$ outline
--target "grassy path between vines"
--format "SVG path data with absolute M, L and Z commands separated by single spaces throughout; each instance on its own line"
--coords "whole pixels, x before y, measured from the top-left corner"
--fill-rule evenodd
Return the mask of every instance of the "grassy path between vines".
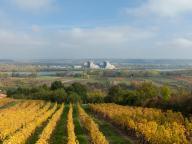
M 44 129 L 48 123 L 50 118 L 55 114 L 53 113 L 48 119 L 35 129 L 35 131 L 27 140 L 26 144 L 34 144 L 38 141 L 39 137 Z M 52 103 L 50 108 L 49 109 L 53 108 L 54 104 Z
M 131 144 L 133 143 L 132 140 L 130 140 L 127 136 L 123 134 L 116 128 L 111 124 L 108 122 L 95 116 L 95 115 L 91 113 L 88 107 L 89 106 L 83 106 L 83 107 L 88 114 L 92 117 L 94 121 L 98 124 L 101 131 L 105 136 L 108 140 L 110 144 Z
M 77 105 L 74 105 L 73 110 L 73 119 L 75 127 L 75 133 L 78 140 L 80 144 L 88 144 L 88 142 L 89 144 L 87 135 L 84 130 L 81 126 L 79 119 L 78 110 Z
M 67 135 L 68 137 L 67 132 L 67 116 L 69 109 L 69 105 L 65 105 L 63 113 L 61 116 L 61 118 L 58 123 L 54 131 L 53 132 L 52 136 L 51 134 L 50 144 L 67 144 Z
M 44 122 L 41 126 L 37 127 L 35 131 L 28 139 L 26 143 L 27 144 L 35 144 L 36 142 L 39 138 L 39 137 L 41 134 L 43 130 L 46 126 L 48 124 L 49 120 L 47 119 L 48 120 Z

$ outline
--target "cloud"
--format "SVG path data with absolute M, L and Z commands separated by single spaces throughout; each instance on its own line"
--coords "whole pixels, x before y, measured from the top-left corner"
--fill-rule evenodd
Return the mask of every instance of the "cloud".
M 99 45 L 106 44 L 110 45 L 119 44 L 130 42 L 132 43 L 133 41 L 144 40 L 153 37 L 154 35 L 153 31 L 149 31 L 131 27 L 128 26 L 124 27 L 99 27 L 91 29 L 75 28 L 72 29 L 68 31 L 60 31 L 61 37 L 63 36 L 69 39 L 71 39 L 75 41 L 73 42 L 78 42 L 86 44 L 95 45 L 93 44 Z
M 187 35 L 185 36 L 181 35 L 169 36 L 169 38 L 159 38 L 158 35 L 157 30 L 153 28 L 149 29 L 143 29 L 135 27 L 125 26 L 107 27 L 85 28 L 73 27 L 75 28 L 52 28 L 48 29 L 41 26 L 41 30 L 37 32 L 31 31 L 31 29 L 17 30 L 4 29 L 0 29 L 0 58 L 27 58 L 25 59 L 33 58 L 191 58 L 192 46 L 192 35 Z
M 34 32 L 39 32 L 40 30 L 40 26 L 36 25 L 32 25 L 31 29 L 33 33 Z
M 190 0 L 147 0 L 147 2 L 142 4 L 141 6 L 134 8 L 128 8 L 124 11 L 128 14 L 132 14 L 138 16 L 153 15 L 157 15 L 163 17 L 175 17 L 184 14 L 188 12 L 192 12 L 192 1 Z
M 10 25 L 10 22 L 9 17 L 6 12 L 1 9 L 1 6 L 0 9 L 0 21 L 1 19 L 0 25 L 0 29 L 2 27 L 6 27 Z
M 15 5 L 21 9 L 27 11 L 34 12 L 41 11 L 41 12 L 46 10 L 53 9 L 55 5 L 55 0 L 10 0 L 11 4 Z
M 8 58 L 12 59 L 17 58 L 25 58 L 23 59 L 34 58 L 38 57 L 42 54 L 38 55 L 38 53 L 42 50 L 46 51 L 47 40 L 46 42 L 43 38 L 28 32 L 23 31 L 19 31 L 4 29 L 0 29 L 0 57 L 3 58 Z
M 113 57 L 121 54 L 122 52 L 127 55 L 124 51 L 128 51 L 136 47 L 142 47 L 143 42 L 156 36 L 152 30 L 144 30 L 137 28 L 126 26 L 122 27 L 108 27 L 86 28 L 78 28 L 56 29 L 52 29 L 48 30 L 43 28 L 38 32 L 28 31 L 4 30 L 0 30 L 0 46 L 1 56 L 10 54 L 8 56 L 14 55 L 14 57 L 27 56 L 27 58 L 36 56 L 37 57 L 59 57 L 66 58 L 64 57 L 70 58 L 77 57 Z M 36 31 L 36 25 L 34 30 Z
M 32 35 L 28 33 L 24 32 L 19 32 L 15 31 L 5 30 L 0 29 L 0 46 L 2 50 L 2 48 L 5 49 L 9 47 L 12 47 L 14 51 L 15 50 L 19 48 L 25 47 L 25 45 L 27 49 L 27 47 L 36 46 L 42 46 L 43 42 L 39 40 L 39 39 Z
M 177 38 L 173 39 L 168 43 L 168 47 L 175 48 L 181 48 L 182 49 L 187 48 L 191 48 L 192 50 L 192 39 L 188 38 L 186 38 L 180 37 L 182 38 Z
M 191 59 L 192 47 L 192 37 L 188 36 L 184 35 L 186 36 L 175 37 L 171 37 L 167 39 L 161 40 L 156 40 L 156 41 L 155 45 L 153 45 L 154 47 L 149 50 L 151 51 L 147 51 L 147 55 L 149 56 L 150 54 L 152 58 L 156 58 L 175 59 Z
M 164 40 L 157 40 L 155 44 L 154 49 L 161 55 L 158 55 L 163 57 L 162 53 L 164 53 L 164 57 L 166 55 L 167 57 L 171 56 L 169 57 L 178 57 L 176 58 L 180 57 L 187 58 L 185 57 L 191 58 L 192 46 L 192 37 L 182 36 L 184 37 L 180 36 L 182 37 L 174 37 Z

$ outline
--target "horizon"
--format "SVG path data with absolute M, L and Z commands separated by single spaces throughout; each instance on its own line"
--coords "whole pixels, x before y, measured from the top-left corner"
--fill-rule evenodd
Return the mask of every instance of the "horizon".
M 9 58 L 4 58 L 6 59 L 0 59 L 0 61 L 25 61 L 25 60 L 29 61 L 38 60 L 36 61 L 41 60 L 91 60 L 89 61 L 94 60 L 153 60 L 151 61 L 156 60 L 166 60 L 177 61 L 177 60 L 181 61 L 186 60 L 186 61 L 190 60 L 188 61 L 192 60 L 192 58 L 33 58 L 35 59 L 31 58 L 26 59 L 18 58 L 13 59 Z
M 91 2 L 87 0 L 83 1 L 78 1 L 68 0 L 64 1 L 58 0 L 44 0 L 40 1 L 36 0 L 9 0 L 11 1 L 2 0 L 0 3 L 0 17 L 1 21 L 0 26 L 0 59 L 21 59 L 25 60 L 29 59 L 192 59 L 192 33 L 191 29 L 192 5 L 192 1 L 188 0 L 181 1 L 179 0 L 142 0 L 136 1 L 132 0 L 112 1 L 108 0 Z

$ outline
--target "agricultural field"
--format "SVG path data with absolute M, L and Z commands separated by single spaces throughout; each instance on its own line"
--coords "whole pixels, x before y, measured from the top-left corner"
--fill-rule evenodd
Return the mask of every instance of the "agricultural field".
M 0 78 L 0 88 L 4 88 L 5 89 L 11 87 L 23 86 L 28 87 L 33 87 L 38 85 L 47 84 L 45 85 L 50 85 L 52 81 L 60 80 L 61 81 L 64 83 L 70 83 L 78 81 L 84 81 L 84 80 L 79 78 L 78 80 L 78 78 L 74 79 L 76 78 L 64 77 L 66 78 L 51 76 L 39 76 L 35 78 L 26 77 L 28 78 L 9 77 L 5 78 Z
M 108 104 L 86 104 L 82 105 L 78 104 L 61 104 L 38 100 L 17 100 L 6 98 L 4 99 L 0 99 L 0 143 L 4 144 L 68 144 L 124 144 L 138 143 L 145 144 L 143 143 L 158 144 L 186 144 L 191 143 L 192 129 L 192 122 L 190 118 L 185 118 L 180 112 L 167 111 L 163 111 L 159 109 L 124 106 L 110 103 Z M 10 103 L 15 103 L 11 105 Z
M 110 121 L 115 125 L 119 127 L 125 131 L 130 135 L 134 136 L 138 138 L 140 143 L 163 144 L 185 144 L 192 143 L 191 139 L 192 137 L 192 121 L 189 119 L 185 118 L 182 114 L 178 112 L 174 112 L 170 110 L 166 111 L 163 111 L 159 109 L 151 108 L 132 107 L 116 105 L 117 104 L 92 104 L 90 105 L 92 112 L 93 112 L 104 119 Z
M 17 101 L 18 100 L 7 98 L 0 98 L 0 108 L 7 107 L 11 105 L 14 105 Z

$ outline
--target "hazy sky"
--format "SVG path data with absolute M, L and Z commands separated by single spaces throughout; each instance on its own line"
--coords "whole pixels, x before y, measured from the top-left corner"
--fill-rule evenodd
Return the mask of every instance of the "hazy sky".
M 0 59 L 4 58 L 21 59 L 48 58 L 192 58 L 192 0 L 0 0 Z

